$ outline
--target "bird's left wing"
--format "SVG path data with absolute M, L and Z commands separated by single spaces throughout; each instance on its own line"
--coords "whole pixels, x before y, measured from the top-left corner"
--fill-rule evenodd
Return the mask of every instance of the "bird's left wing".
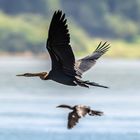
M 111 45 L 106 43 L 108 42 L 106 42 L 102 44 L 102 42 L 100 42 L 98 46 L 94 52 L 90 55 L 76 61 L 75 64 L 75 69 L 77 70 L 77 74 L 80 75 L 81 75 L 88 70 L 93 66 L 95 65 L 97 59 L 99 59 L 103 54 L 107 52 L 110 47 L 109 45 Z
M 82 117 L 78 116 L 78 114 L 74 111 L 72 112 L 70 112 L 68 116 L 68 126 L 67 124 L 68 129 L 70 129 L 74 127 L 78 122 L 78 120 Z
M 76 76 L 76 73 L 74 69 L 75 59 L 72 49 L 70 45 L 70 37 L 68 27 L 66 23 L 65 14 L 62 14 L 62 11 L 58 11 L 54 13 L 50 26 L 48 36 L 47 44 L 47 48 L 50 54 L 52 61 L 52 68 L 55 68 L 56 62 L 60 64 L 60 66 L 65 73 L 72 76 Z M 53 59 L 55 59 L 55 63 L 53 63 Z

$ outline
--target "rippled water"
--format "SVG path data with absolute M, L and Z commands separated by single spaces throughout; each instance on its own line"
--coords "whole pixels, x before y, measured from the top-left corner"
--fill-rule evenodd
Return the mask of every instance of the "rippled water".
M 52 81 L 43 81 L 37 78 L 29 78 L 17 77 L 14 75 L 26 72 L 35 72 L 49 70 L 50 63 L 42 60 L 19 58 L 0 58 L 0 140 L 81 140 L 91 140 L 95 139 L 102 140 L 140 140 L 140 61 L 136 60 L 126 61 L 128 60 L 100 60 L 94 68 L 84 75 L 83 79 L 87 79 L 109 86 L 111 89 L 105 89 L 93 87 L 89 89 L 78 87 L 70 87 L 58 84 Z M 56 106 L 63 103 L 72 105 L 79 104 L 86 104 L 97 110 L 103 111 L 105 115 L 101 117 L 94 117 L 88 116 L 82 119 L 78 125 L 73 130 L 67 130 L 66 126 L 67 124 L 67 118 L 68 110 L 61 109 L 57 109 Z

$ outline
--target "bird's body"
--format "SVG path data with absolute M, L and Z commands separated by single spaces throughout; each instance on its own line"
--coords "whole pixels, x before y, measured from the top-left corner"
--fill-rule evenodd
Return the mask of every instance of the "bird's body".
M 88 70 L 95 64 L 97 59 L 101 57 L 109 48 L 109 44 L 106 42 L 102 44 L 100 41 L 100 43 L 94 52 L 90 55 L 76 61 L 70 43 L 70 37 L 67 24 L 66 23 L 65 14 L 62 14 L 62 11 L 58 11 L 54 13 L 54 14 L 50 25 L 46 47 L 50 55 L 52 62 L 52 68 L 50 72 L 49 73 L 45 72 L 35 73 L 28 73 L 17 75 L 18 76 L 33 77 L 37 76 L 41 78 L 43 80 L 52 80 L 65 85 L 74 86 L 78 85 L 84 87 L 89 87 L 89 85 L 94 86 L 102 87 L 104 88 L 108 88 L 108 87 L 100 85 L 94 82 L 85 81 L 81 80 L 82 76 L 82 74 Z
M 59 83 L 62 84 L 66 83 L 65 84 L 65 85 L 74 86 L 76 86 L 75 82 L 74 84 L 75 78 L 76 77 L 66 75 L 62 70 L 52 71 L 54 70 L 50 71 L 46 80 L 49 78 L 49 79 Z
M 56 107 L 63 108 L 67 108 L 72 110 L 73 111 L 69 113 L 68 117 L 68 121 L 67 128 L 69 129 L 73 128 L 76 124 L 77 122 L 78 124 L 79 119 L 86 116 L 87 114 L 91 116 L 99 116 L 103 115 L 103 112 L 99 111 L 93 110 L 88 106 L 82 105 L 76 105 L 73 107 L 72 107 L 68 105 L 60 105 Z

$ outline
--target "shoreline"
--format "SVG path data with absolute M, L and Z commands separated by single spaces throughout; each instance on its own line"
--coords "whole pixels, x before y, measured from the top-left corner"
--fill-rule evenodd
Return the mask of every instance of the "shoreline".
M 11 57 L 19 57 L 32 58 L 36 57 L 39 58 L 48 58 L 49 57 L 47 53 L 36 53 L 36 54 L 31 52 L 27 52 L 17 53 L 18 52 L 14 53 L 3 52 L 1 53 L 0 54 L 0 58 L 2 58 L 6 57 L 4 58 L 8 57 L 6 58 Z
M 11 57 L 16 58 L 14 57 L 19 57 L 24 58 L 22 57 L 29 58 L 33 58 L 48 59 L 49 57 L 48 52 L 42 53 L 44 52 L 38 53 L 34 53 L 27 51 L 29 52 L 18 52 L 14 53 L 4 52 L 0 52 L 0 58 L 6 58 Z M 117 56 L 118 55 L 113 56 L 109 54 L 106 55 L 106 53 L 103 57 L 103 58 L 108 59 L 117 59 L 132 60 L 140 60 L 140 57 L 134 57 L 120 56 L 119 55 Z M 81 58 L 87 55 L 89 54 L 87 54 L 85 55 L 79 55 L 81 56 L 75 55 L 79 57 L 76 58 Z

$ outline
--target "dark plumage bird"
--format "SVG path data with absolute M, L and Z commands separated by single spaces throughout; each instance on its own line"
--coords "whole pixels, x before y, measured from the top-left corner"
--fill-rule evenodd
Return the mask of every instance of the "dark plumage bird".
M 70 35 L 68 30 L 67 21 L 65 18 L 65 14 L 62 14 L 62 11 L 56 11 L 53 16 L 50 25 L 46 47 L 50 55 L 52 62 L 52 68 L 50 72 L 49 73 L 45 72 L 35 73 L 28 73 L 17 75 L 18 76 L 32 77 L 37 76 L 41 78 L 43 80 L 52 80 L 65 85 L 76 86 L 78 85 L 84 87 L 89 87 L 89 85 L 94 86 L 106 88 L 108 88 L 108 87 L 98 84 L 94 82 L 85 81 L 81 80 L 81 78 L 82 74 L 92 67 L 95 63 L 97 59 L 101 57 L 109 48 L 109 44 L 100 42 L 98 46 L 94 52 L 90 55 L 79 60 L 75 61 L 75 59 L 70 43 Z
M 104 113 L 99 111 L 93 110 L 91 110 L 90 107 L 82 105 L 77 105 L 73 107 L 72 107 L 68 105 L 60 105 L 56 107 L 63 108 L 67 108 L 73 111 L 69 113 L 68 117 L 68 121 L 67 128 L 70 129 L 74 127 L 81 117 L 83 117 L 88 114 L 88 115 L 93 116 L 102 116 L 103 114 Z

